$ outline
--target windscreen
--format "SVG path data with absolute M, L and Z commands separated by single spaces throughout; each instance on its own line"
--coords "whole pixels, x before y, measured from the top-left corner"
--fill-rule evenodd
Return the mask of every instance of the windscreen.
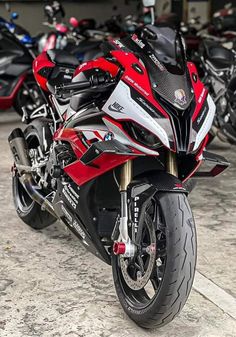
M 191 90 L 192 89 L 191 82 L 186 64 L 185 52 L 181 36 L 174 30 L 168 27 L 157 27 L 149 25 L 142 30 L 133 35 L 129 38 L 122 41 L 127 48 L 136 53 L 147 69 L 152 87 L 156 94 L 172 105 L 181 110 L 186 110 L 190 105 L 194 96 Z M 145 34 L 145 29 L 147 30 Z
M 183 75 L 185 71 L 185 59 L 184 50 L 181 42 L 182 42 L 180 38 L 174 30 L 168 27 L 152 27 L 152 32 L 156 34 L 156 38 L 152 39 L 147 39 L 148 43 L 155 53 L 159 60 L 165 67 L 167 71 L 173 74 Z

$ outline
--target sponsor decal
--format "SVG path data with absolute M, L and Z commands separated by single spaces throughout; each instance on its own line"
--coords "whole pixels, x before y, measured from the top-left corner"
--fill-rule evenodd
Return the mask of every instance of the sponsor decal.
M 78 233 L 83 240 L 83 243 L 87 245 L 89 244 L 85 241 L 86 239 L 86 235 L 84 231 L 75 219 L 73 220 L 72 216 L 71 215 L 64 206 L 63 204 L 61 207 L 61 208 L 65 216 L 65 219 L 67 223 L 69 226 L 74 228 Z
M 122 49 L 123 48 L 125 47 L 121 42 L 120 40 L 114 40 L 114 42 L 118 47 Z
M 150 94 L 136 82 L 127 75 L 126 74 L 125 79 L 130 82 L 133 86 L 143 93 L 144 95 L 148 97 L 149 95 L 150 97 Z
M 136 34 L 134 34 L 132 35 L 132 39 L 142 50 L 145 46 L 145 45 L 141 39 L 140 40 Z
M 206 106 L 205 106 L 201 114 L 197 119 L 197 124 L 199 125 L 204 117 L 205 117 L 206 112 L 208 111 L 208 107 Z
M 74 190 L 71 186 L 72 185 L 64 185 L 62 192 L 65 197 L 72 207 L 75 209 L 77 208 L 79 196 Z
M 64 75 L 64 79 L 72 80 L 73 76 L 69 75 Z
M 122 113 L 123 113 L 124 107 L 122 107 L 119 103 L 115 102 L 114 103 L 108 106 L 108 109 L 113 112 Z
M 183 89 L 179 89 L 175 91 L 175 102 L 179 104 L 179 105 L 183 105 L 187 104 L 187 100 L 185 92 Z
M 140 97 L 139 97 L 136 99 L 150 111 L 155 114 L 155 110 L 149 105 L 148 105 L 144 99 Z
M 149 56 L 151 60 L 156 64 L 154 65 L 157 65 L 160 70 L 160 71 L 164 71 L 166 69 L 164 67 L 154 54 L 152 54 Z
M 85 233 L 76 220 L 74 220 L 72 226 L 75 228 L 78 233 L 82 238 L 84 240 L 86 239 L 86 235 Z
M 136 232 L 137 234 L 138 230 L 139 214 L 140 210 L 138 206 L 138 202 L 140 198 L 139 197 L 135 197 L 134 200 L 134 220 L 135 234 Z
M 176 183 L 174 189 L 175 190 L 185 190 L 185 189 L 182 184 L 183 183 Z
M 205 87 L 200 95 L 198 102 L 198 103 L 202 103 L 202 101 L 204 97 L 206 91 Z
M 67 220 L 69 225 L 71 226 L 72 224 L 72 217 L 63 205 L 62 204 L 61 208 L 65 216 L 66 220 Z

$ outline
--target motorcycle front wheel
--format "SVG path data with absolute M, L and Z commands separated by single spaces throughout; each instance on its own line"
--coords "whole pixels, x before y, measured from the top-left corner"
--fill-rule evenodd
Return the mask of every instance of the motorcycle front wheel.
M 138 251 L 134 257 L 130 258 L 126 258 L 122 255 L 112 256 L 112 263 L 113 275 L 116 291 L 120 302 L 127 315 L 141 327 L 146 328 L 155 328 L 163 326 L 172 321 L 181 311 L 188 297 L 191 290 L 195 272 L 197 251 L 195 223 L 192 214 L 187 198 L 184 194 L 174 193 L 163 193 L 157 195 L 150 203 L 146 209 L 142 231 L 142 237 Z

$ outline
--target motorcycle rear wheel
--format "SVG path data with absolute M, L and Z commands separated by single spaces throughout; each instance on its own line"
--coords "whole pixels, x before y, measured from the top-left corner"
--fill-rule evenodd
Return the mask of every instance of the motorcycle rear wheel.
M 12 181 L 12 185 L 13 199 L 16 211 L 21 220 L 26 224 L 32 228 L 38 230 L 45 228 L 56 222 L 56 218 L 46 211 L 42 210 L 40 205 L 33 200 L 31 198 L 25 190 L 20 181 L 18 172 L 16 171 L 13 176 Z M 43 152 L 42 138 L 40 136 L 36 127 L 32 125 L 29 125 L 24 132 L 27 143 L 29 149 L 34 149 L 40 146 Z
M 151 276 L 147 284 L 141 289 L 134 289 L 132 283 L 126 281 L 127 277 L 122 269 L 121 256 L 112 255 L 112 263 L 113 275 L 116 291 L 120 302 L 127 315 L 141 327 L 146 328 L 155 328 L 163 326 L 172 321 L 181 311 L 188 297 L 191 290 L 195 272 L 197 252 L 195 225 L 190 207 L 187 198 L 184 194 L 172 193 L 162 193 L 153 200 L 154 206 L 148 206 L 146 213 L 149 219 L 152 219 L 152 225 L 155 231 L 156 237 L 156 259 Z M 135 265 L 138 271 L 138 262 L 142 257 L 144 269 L 147 268 L 147 259 L 144 254 L 138 258 L 136 257 L 132 259 L 127 258 L 127 270 L 134 282 L 138 280 L 135 275 L 134 267 L 130 267 L 129 263 Z M 150 243 L 144 235 L 144 242 L 146 239 L 146 247 Z M 141 246 L 145 243 L 141 241 Z

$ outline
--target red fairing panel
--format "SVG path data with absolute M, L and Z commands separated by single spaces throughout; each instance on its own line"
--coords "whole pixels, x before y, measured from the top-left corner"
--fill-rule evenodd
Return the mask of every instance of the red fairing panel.
M 81 141 L 78 134 L 75 130 L 76 129 L 67 128 L 63 128 L 63 127 L 57 131 L 54 135 L 54 140 L 57 141 L 65 141 L 70 142 L 70 143 L 78 158 L 79 158 L 85 153 L 87 149 L 83 143 Z
M 96 167 L 85 165 L 78 160 L 78 161 L 64 168 L 64 170 L 71 178 L 74 182 L 80 186 L 93 179 L 104 174 L 105 173 L 123 164 L 127 161 L 136 157 L 132 156 L 116 155 L 112 154 L 104 153 L 95 161 L 93 163 Z
M 124 155 L 118 155 L 105 153 L 100 156 L 97 160 L 93 162 L 94 166 L 85 165 L 79 160 L 82 156 L 87 150 L 86 146 L 83 143 L 80 138 L 80 134 L 73 129 L 67 129 L 62 128 L 55 133 L 54 138 L 55 141 L 66 141 L 70 143 L 78 159 L 77 161 L 65 167 L 64 170 L 71 178 L 77 185 L 81 186 L 87 182 L 99 176 L 100 176 L 118 166 L 124 164 L 128 160 L 136 158 L 134 155 L 130 156 Z M 100 140 L 100 134 L 98 140 L 102 141 Z
M 48 57 L 46 52 L 45 52 L 41 54 L 34 60 L 33 65 L 33 72 L 36 80 L 40 86 L 43 90 L 48 91 L 47 84 L 48 79 L 47 78 L 46 73 L 47 75 L 47 68 L 53 69 L 51 68 L 55 67 L 55 64 L 54 63 L 50 61 Z M 45 72 L 45 77 L 43 74 L 44 70 Z
M 127 53 L 123 51 L 112 51 L 111 53 L 125 69 L 122 79 L 127 84 L 132 87 L 143 96 L 147 98 L 150 103 L 158 109 L 162 114 L 165 118 L 169 119 L 169 116 L 153 96 L 151 85 L 148 74 L 146 69 L 139 61 L 135 55 L 131 53 Z M 140 74 L 132 68 L 132 64 L 138 64 L 142 70 L 144 74 Z
M 103 59 L 102 57 L 95 60 L 89 61 L 82 64 L 77 68 L 74 74 L 74 77 L 83 72 L 87 70 L 96 69 L 96 68 L 110 73 L 111 76 L 114 77 L 118 74 L 119 68 L 118 66 L 108 61 L 104 58 Z
M 2 97 L 0 97 L 0 109 L 2 110 L 6 110 L 12 107 L 14 103 L 15 98 L 19 89 L 24 81 L 26 77 L 26 74 L 20 77 L 10 96 Z

